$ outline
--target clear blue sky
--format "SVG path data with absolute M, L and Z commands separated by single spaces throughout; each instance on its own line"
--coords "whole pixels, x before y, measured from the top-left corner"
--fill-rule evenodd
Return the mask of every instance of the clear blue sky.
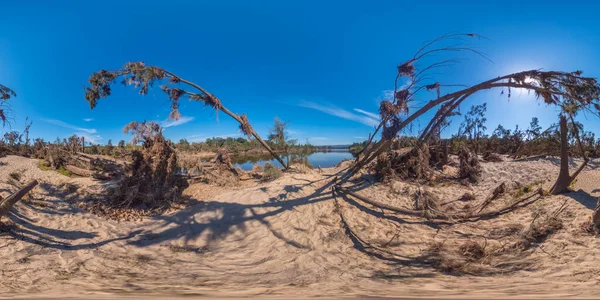
M 393 89 L 396 65 L 410 57 L 423 42 L 449 32 L 474 32 L 489 38 L 473 43 L 495 63 L 472 56 L 466 61 L 436 77 L 443 83 L 471 84 L 510 72 L 536 68 L 570 71 L 580 69 L 588 76 L 600 77 L 600 24 L 597 20 L 600 2 L 590 1 L 391 1 L 27 1 L 3 2 L 0 26 L 0 82 L 14 89 L 19 96 L 12 101 L 13 129 L 22 130 L 25 116 L 34 122 L 30 134 L 51 140 L 77 133 L 101 143 L 129 138 L 122 133 L 123 126 L 133 120 L 154 120 L 170 126 L 163 132 L 171 139 L 201 140 L 213 136 L 240 136 L 236 123 L 221 113 L 217 122 L 215 112 L 196 102 L 182 101 L 181 113 L 185 117 L 177 123 L 165 122 L 169 109 L 168 98 L 157 88 L 144 97 L 126 87 L 117 86 L 111 97 L 102 100 L 93 112 L 84 98 L 83 87 L 91 73 L 101 69 L 116 69 L 129 61 L 141 61 L 162 67 L 201 85 L 217 96 L 234 112 L 247 113 L 251 122 L 260 134 L 265 135 L 275 116 L 290 121 L 290 133 L 301 142 L 308 140 L 315 144 L 339 144 L 362 140 L 372 131 L 373 120 L 367 113 L 377 113 L 378 104 L 387 90 Z M 473 103 L 487 101 L 489 110 L 487 127 L 491 130 L 501 123 L 510 128 L 517 124 L 526 127 L 533 116 L 538 116 L 543 127 L 557 121 L 557 110 L 535 102 L 531 96 L 514 94 L 510 101 L 497 90 L 475 96 L 461 110 L 465 110 Z M 600 123 L 594 116 L 580 116 L 586 128 L 600 134 Z M 455 120 L 445 134 L 454 133 L 460 120 Z M 424 126 L 425 120 L 421 119 L 414 127 Z M 419 100 L 429 100 L 424 94 Z

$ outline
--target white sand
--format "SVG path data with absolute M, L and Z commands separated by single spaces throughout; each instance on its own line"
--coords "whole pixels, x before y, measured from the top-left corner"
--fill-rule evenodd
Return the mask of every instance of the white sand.
M 533 210 L 543 208 L 551 212 L 567 200 L 566 228 L 553 235 L 527 259 L 535 263 L 533 269 L 491 276 L 457 276 L 442 274 L 429 267 L 407 266 L 371 256 L 358 249 L 342 227 L 328 188 L 323 186 L 338 169 L 326 169 L 324 174 L 287 174 L 274 182 L 236 189 L 214 188 L 195 183 L 184 194 L 198 200 L 197 204 L 172 213 L 135 222 L 110 221 L 82 211 L 71 201 L 102 191 L 102 183 L 86 178 L 69 178 L 52 171 L 42 171 L 37 168 L 37 161 L 15 156 L 0 158 L 0 182 L 6 182 L 11 172 L 20 172 L 23 183 L 36 178 L 42 183 L 34 191 L 31 199 L 17 204 L 9 217 L 19 226 L 11 233 L 0 233 L 0 298 L 12 296 L 79 297 L 89 299 L 188 295 L 222 297 L 295 298 L 318 296 L 330 298 L 343 296 L 432 297 L 549 297 L 596 297 L 600 291 L 600 239 L 580 233 L 579 224 L 588 219 L 600 193 L 600 162 L 595 161 L 580 175 L 575 187 L 579 192 L 563 196 L 546 197 L 532 205 L 491 220 L 435 228 L 419 220 L 400 216 L 371 214 L 345 202 L 342 208 L 353 228 L 373 244 L 384 245 L 391 251 L 408 255 L 420 254 L 430 241 L 445 240 L 456 242 L 468 235 L 476 235 L 515 222 L 529 224 Z M 501 182 L 528 184 L 542 179 L 547 188 L 557 176 L 558 162 L 545 159 L 531 162 L 484 163 L 483 182 L 473 187 L 450 184 L 424 188 L 448 200 L 456 199 L 470 190 L 481 200 Z M 416 186 L 396 181 L 393 185 L 366 186 L 359 193 L 393 204 L 410 207 Z M 6 197 L 13 187 L 0 183 L 0 194 Z M 491 205 L 497 207 L 507 203 L 508 198 Z

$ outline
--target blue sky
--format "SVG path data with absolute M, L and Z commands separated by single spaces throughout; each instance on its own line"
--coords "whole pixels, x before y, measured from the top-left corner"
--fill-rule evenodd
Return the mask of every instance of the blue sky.
M 241 136 L 234 121 L 207 108 L 202 103 L 183 101 L 180 109 L 184 118 L 176 122 L 166 121 L 169 110 L 168 98 L 157 88 L 142 97 L 129 87 L 116 86 L 111 97 L 101 100 L 93 112 L 84 98 L 83 87 L 91 73 L 101 69 L 116 69 L 129 61 L 141 61 L 167 69 L 186 79 L 196 82 L 220 98 L 235 113 L 247 113 L 250 121 L 261 136 L 266 134 L 275 117 L 290 121 L 290 134 L 301 142 L 308 140 L 314 144 L 340 144 L 364 140 L 373 129 L 379 102 L 393 86 L 396 65 L 407 59 L 426 41 L 448 32 L 474 32 L 489 38 L 471 43 L 489 57 L 493 63 L 471 55 L 459 65 L 435 77 L 442 83 L 467 85 L 515 71 L 538 68 L 569 71 L 582 69 L 587 76 L 600 77 L 600 24 L 596 20 L 600 2 L 588 1 L 537 1 L 308 1 L 11 1 L 4 3 L 0 29 L 0 83 L 13 88 L 19 96 L 12 100 L 13 129 L 22 130 L 26 116 L 33 121 L 30 134 L 51 140 L 77 133 L 99 143 L 129 138 L 122 133 L 123 126 L 133 120 L 155 120 L 163 123 L 165 136 L 175 140 L 182 138 L 199 141 L 211 136 Z M 500 123 L 512 129 L 516 123 L 526 128 L 533 116 L 539 117 L 542 127 L 557 121 L 557 110 L 535 101 L 532 96 L 518 92 L 509 100 L 497 90 L 474 95 L 462 108 L 463 112 L 473 103 L 488 102 L 488 129 L 492 130 Z M 579 116 L 588 129 L 600 135 L 600 123 L 595 116 Z M 455 120 L 444 135 L 455 133 L 460 120 Z M 427 123 L 423 117 L 414 124 L 415 130 Z M 426 101 L 435 95 L 422 94 L 418 100 Z

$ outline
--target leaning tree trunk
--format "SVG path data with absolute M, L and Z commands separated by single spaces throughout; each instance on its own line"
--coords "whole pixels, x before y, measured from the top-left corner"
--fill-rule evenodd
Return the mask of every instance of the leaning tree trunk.
M 566 192 L 572 180 L 569 174 L 569 158 L 568 149 L 567 126 L 567 120 L 565 116 L 561 115 L 560 118 L 560 136 L 561 140 L 560 163 L 560 172 L 558 178 L 555 183 L 550 192 L 555 195 Z
M 587 165 L 589 161 L 585 154 L 584 148 L 582 146 L 578 131 L 572 116 L 571 117 L 574 127 L 574 133 L 584 160 L 581 166 L 571 175 L 569 175 L 569 161 L 567 129 L 567 120 L 566 116 L 562 115 L 560 117 L 561 152 L 560 173 L 555 183 L 549 192 L 555 195 L 567 192 L 571 183 Z

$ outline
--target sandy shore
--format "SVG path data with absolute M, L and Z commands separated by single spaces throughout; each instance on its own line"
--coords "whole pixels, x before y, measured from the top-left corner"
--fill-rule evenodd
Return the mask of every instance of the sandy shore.
M 540 248 L 523 259 L 531 263 L 529 268 L 508 273 L 483 276 L 444 274 L 430 268 L 391 259 L 378 258 L 358 246 L 348 235 L 342 224 L 327 183 L 340 169 L 325 169 L 323 173 L 287 174 L 274 182 L 253 184 L 237 188 L 213 188 L 198 184 L 191 185 L 184 193 L 194 204 L 180 210 L 134 222 L 107 220 L 80 210 L 75 203 L 103 190 L 103 183 L 87 178 L 72 178 L 38 168 L 36 160 L 13 156 L 0 158 L 0 195 L 6 196 L 15 188 L 5 183 L 14 172 L 19 173 L 23 183 L 36 178 L 40 183 L 29 198 L 17 204 L 9 216 L 16 228 L 0 234 L 0 297 L 26 297 L 106 299 L 110 298 L 198 296 L 219 298 L 251 297 L 272 299 L 322 297 L 423 297 L 466 298 L 499 297 L 505 298 L 596 297 L 600 291 L 600 239 L 581 233 L 580 224 L 588 220 L 600 193 L 600 170 L 596 159 L 578 178 L 574 193 L 546 197 L 532 205 L 493 219 L 478 222 L 449 225 L 433 225 L 429 222 L 381 212 L 373 207 L 352 205 L 344 201 L 341 208 L 354 229 L 371 242 L 410 257 L 421 253 L 428 243 L 435 241 L 457 242 L 468 237 L 481 236 L 493 229 L 516 223 L 530 224 L 534 210 L 552 211 L 566 201 L 568 207 L 564 228 L 545 241 Z M 547 187 L 552 184 L 558 170 L 557 159 L 543 159 L 538 161 L 485 163 L 482 182 L 470 187 L 452 184 L 424 188 L 445 199 L 457 199 L 467 191 L 482 199 L 501 182 L 524 185 L 538 181 Z M 409 183 L 371 184 L 368 180 L 354 186 L 359 193 L 396 205 L 411 207 L 416 187 Z M 499 207 L 510 198 L 491 205 Z

